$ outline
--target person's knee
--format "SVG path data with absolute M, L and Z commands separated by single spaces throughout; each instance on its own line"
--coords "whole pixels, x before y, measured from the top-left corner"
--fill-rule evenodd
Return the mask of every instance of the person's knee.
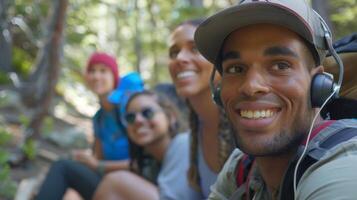
M 71 168 L 71 166 L 73 166 L 75 161 L 69 160 L 59 159 L 61 160 L 58 160 L 51 165 L 49 172 L 54 173 L 64 173 L 68 170 L 67 169 Z
M 124 170 L 120 170 L 120 171 L 111 172 L 107 174 L 104 176 L 102 181 L 103 183 L 107 183 L 109 185 L 117 185 L 126 180 L 131 176 L 131 172 L 125 171 Z
M 61 159 L 59 160 L 58 160 L 52 164 L 51 168 L 61 169 L 65 168 L 70 165 L 71 161 L 72 162 L 74 161 Z
M 116 172 L 111 172 L 105 175 L 99 185 L 96 191 L 93 199 L 95 200 L 104 199 L 111 199 L 115 197 L 114 199 L 119 199 L 120 194 L 122 190 L 122 184 L 121 186 L 122 181 L 125 181 L 123 177 L 125 177 L 127 172 L 125 171 L 114 171 Z

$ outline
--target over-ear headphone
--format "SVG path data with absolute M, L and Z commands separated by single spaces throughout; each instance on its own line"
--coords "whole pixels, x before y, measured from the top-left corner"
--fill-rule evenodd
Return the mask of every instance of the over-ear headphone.
M 212 97 L 213 100 L 216 105 L 223 108 L 223 101 L 222 103 L 220 92 L 221 94 L 221 83 L 218 83 L 216 87 L 214 84 L 214 80 L 216 71 L 216 69 L 214 66 L 213 68 L 210 79 L 210 86 Z
M 325 102 L 329 96 L 333 93 L 333 96 L 330 98 L 337 98 L 339 93 L 342 82 L 344 70 L 343 64 L 340 58 L 333 47 L 332 42 L 331 32 L 328 26 L 321 16 L 314 10 L 313 11 L 318 17 L 320 21 L 321 26 L 324 32 L 324 36 L 323 39 L 325 44 L 324 45 L 329 51 L 332 55 L 336 61 L 339 67 L 339 78 L 338 83 L 334 83 L 333 75 L 325 72 L 316 74 L 313 78 L 311 82 L 310 97 L 311 95 L 311 103 L 312 107 L 321 107 Z
M 311 100 L 311 106 L 314 107 L 321 107 L 326 100 L 332 93 L 337 88 L 335 82 L 334 84 L 333 75 L 331 74 L 327 73 L 323 72 L 325 73 L 319 73 L 315 75 L 314 76 L 311 82 L 310 94 Z M 333 97 L 333 98 L 339 96 L 336 92 Z
M 335 94 L 331 98 L 337 98 L 342 82 L 344 70 L 343 64 L 340 58 L 333 47 L 332 44 L 331 32 L 326 23 L 319 14 L 315 12 L 315 14 L 319 17 L 321 24 L 324 31 L 324 38 L 323 38 L 326 47 L 330 52 L 336 61 L 339 67 L 339 78 L 338 83 L 334 83 L 333 75 L 325 72 L 316 74 L 312 79 L 311 83 L 310 90 L 311 103 L 312 107 L 321 107 L 330 95 L 333 93 Z M 221 98 L 221 94 L 220 96 L 221 91 L 220 82 L 216 87 L 214 84 L 214 80 L 217 66 L 215 66 L 211 74 L 210 82 L 210 86 L 213 99 L 217 106 L 224 107 Z M 216 63 L 216 65 L 220 65 L 218 58 Z

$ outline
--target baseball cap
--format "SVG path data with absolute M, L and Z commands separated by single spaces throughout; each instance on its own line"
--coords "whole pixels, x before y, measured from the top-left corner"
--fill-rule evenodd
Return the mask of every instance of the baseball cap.
M 226 38 L 234 31 L 245 26 L 262 23 L 274 24 L 285 27 L 296 33 L 310 43 L 311 43 L 314 48 L 313 50 L 317 53 L 318 58 L 317 62 L 322 63 L 326 55 L 328 49 L 329 49 L 325 41 L 325 34 L 331 34 L 327 26 L 320 16 L 303 0 L 241 0 L 238 4 L 225 9 L 206 19 L 196 30 L 194 39 L 197 47 L 201 54 L 209 61 L 216 64 L 219 58 L 220 51 Z M 217 70 L 221 72 L 221 68 Z
M 145 90 L 144 89 L 144 83 L 140 75 L 136 72 L 132 72 L 122 77 L 120 83 L 116 89 L 112 91 L 108 97 L 108 101 L 115 104 L 120 104 L 124 105 L 128 99 L 131 94 Z

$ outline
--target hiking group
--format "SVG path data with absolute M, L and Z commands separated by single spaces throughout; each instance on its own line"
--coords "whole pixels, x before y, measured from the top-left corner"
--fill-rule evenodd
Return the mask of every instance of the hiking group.
M 173 85 L 165 91 L 147 89 L 137 73 L 118 78 L 116 58 L 105 53 L 94 53 L 88 61 L 86 75 L 87 85 L 98 97 L 101 107 L 93 119 L 95 138 L 93 155 L 75 151 L 73 159 L 57 161 L 52 165 L 36 198 L 40 200 L 62 199 L 68 187 L 74 189 L 85 199 L 164 199 L 190 200 L 201 199 L 263 199 L 298 200 L 357 199 L 357 84 L 353 74 L 357 57 L 357 36 L 354 34 L 334 43 L 330 29 L 319 15 L 303 0 L 241 0 L 236 4 L 220 11 L 204 20 L 198 19 L 186 21 L 174 28 L 170 35 L 168 47 L 169 60 L 168 69 Z

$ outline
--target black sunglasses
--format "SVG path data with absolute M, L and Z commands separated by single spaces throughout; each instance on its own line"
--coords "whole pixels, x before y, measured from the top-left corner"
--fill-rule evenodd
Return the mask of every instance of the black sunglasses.
M 125 119 L 128 124 L 133 124 L 135 122 L 137 114 L 140 113 L 142 117 L 143 116 L 146 120 L 150 120 L 154 117 L 155 113 L 155 110 L 153 108 L 147 107 L 145 109 L 144 107 L 141 111 L 137 112 L 129 112 L 125 114 Z

